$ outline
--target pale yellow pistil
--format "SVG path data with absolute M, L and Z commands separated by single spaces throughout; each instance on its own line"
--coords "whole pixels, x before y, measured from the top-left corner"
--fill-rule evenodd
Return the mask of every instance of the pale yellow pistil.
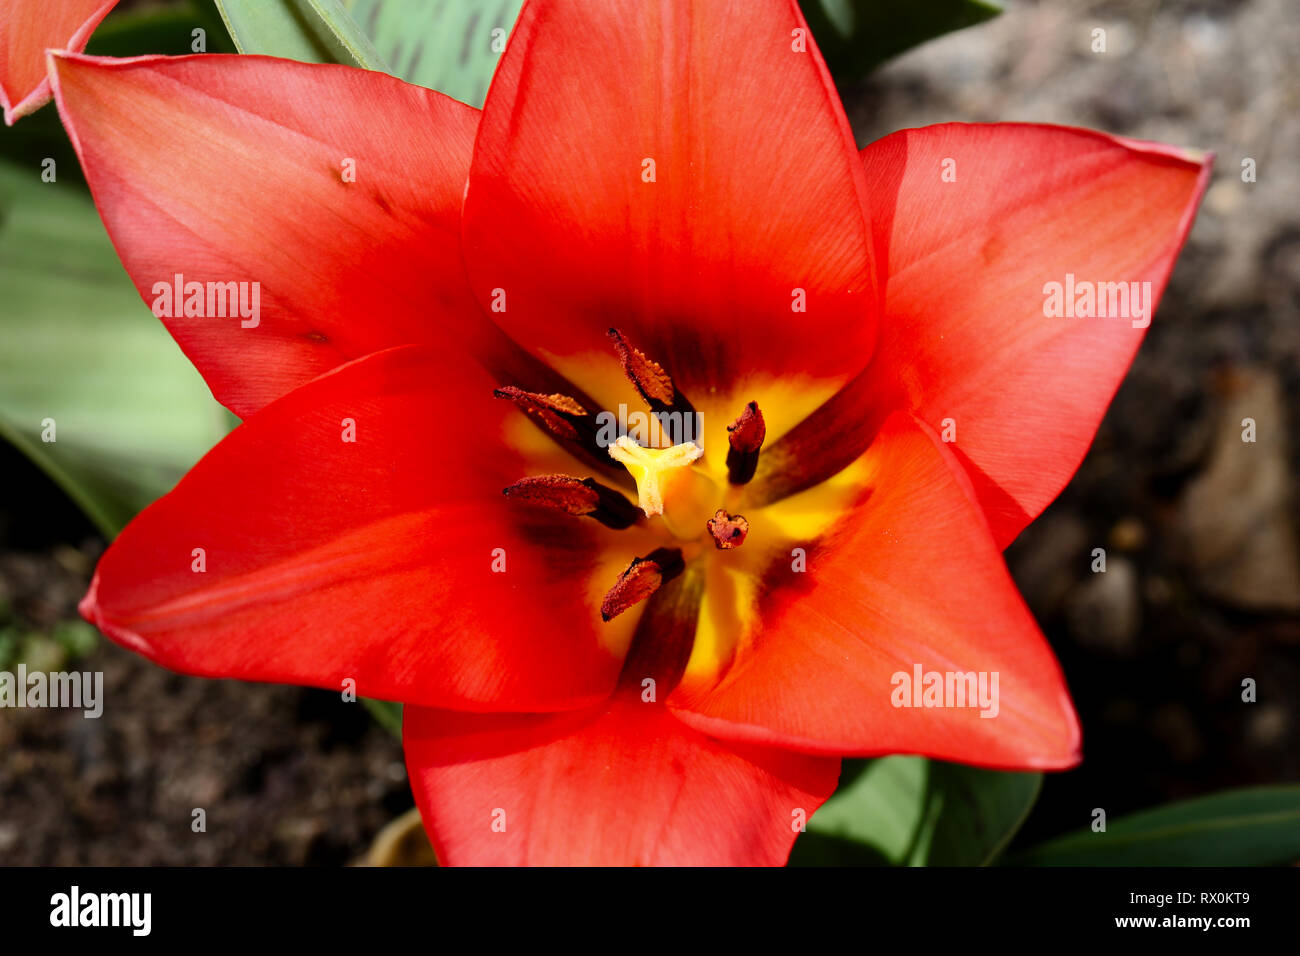
M 692 466 L 703 454 L 703 449 L 692 441 L 667 448 L 646 448 L 623 436 L 607 449 L 611 456 L 626 467 L 637 483 L 640 507 L 648 517 L 661 516 L 666 530 L 681 542 L 694 541 L 707 533 L 707 521 L 720 504 L 721 490 L 701 469 Z
M 703 449 L 692 441 L 661 449 L 642 447 L 623 435 L 608 450 L 610 455 L 625 466 L 636 482 L 638 489 L 639 505 L 648 517 L 664 514 L 667 489 L 681 474 L 680 469 L 687 468 L 703 454 Z

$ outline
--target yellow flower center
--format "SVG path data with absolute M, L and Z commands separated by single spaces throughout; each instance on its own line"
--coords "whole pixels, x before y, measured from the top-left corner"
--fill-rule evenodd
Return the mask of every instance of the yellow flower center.
M 792 575 L 806 568 L 809 548 L 840 518 L 864 486 L 853 465 L 813 486 L 784 488 L 777 479 L 792 464 L 790 448 L 774 448 L 766 474 L 759 465 L 770 427 L 758 399 L 768 405 L 777 442 L 832 396 L 824 382 L 748 377 L 724 391 L 702 388 L 697 406 L 678 390 L 667 370 L 610 329 L 622 372 L 659 423 L 691 420 L 691 432 L 662 429 L 642 445 L 628 425 L 622 435 L 607 433 L 610 414 L 587 407 L 600 401 L 564 385 L 568 377 L 590 376 L 601 360 L 587 356 L 569 358 L 540 392 L 505 383 L 493 393 L 516 404 L 541 431 L 518 420 L 519 432 L 510 443 L 538 468 L 545 461 L 548 472 L 525 476 L 502 490 L 507 498 L 592 521 L 620 534 L 617 542 L 603 530 L 592 536 L 603 550 L 587 586 L 607 630 L 602 643 L 624 654 L 640 624 L 623 614 L 654 597 L 668 583 L 682 577 L 661 609 L 666 626 L 695 627 L 690 643 L 673 651 L 684 670 L 672 680 L 706 681 L 716 677 L 756 622 L 761 585 L 782 578 L 781 563 L 789 562 Z M 624 466 L 638 487 L 635 502 L 617 479 L 612 486 L 600 479 L 611 458 Z M 611 398 L 621 398 L 616 385 L 602 388 L 607 408 Z M 695 439 L 666 447 L 665 435 Z M 582 476 L 594 466 L 597 476 Z M 658 639 L 648 630 L 643 640 Z

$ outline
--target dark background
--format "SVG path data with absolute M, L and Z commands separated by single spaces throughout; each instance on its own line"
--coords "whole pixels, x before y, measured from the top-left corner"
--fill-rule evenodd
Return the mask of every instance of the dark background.
M 1250 784 L 1300 780 L 1300 555 L 1295 495 L 1300 453 L 1290 425 L 1300 420 L 1300 86 L 1300 18 L 1294 0 L 1008 2 L 1001 18 L 914 50 L 847 92 L 846 104 L 861 145 L 898 128 L 951 120 L 1057 122 L 1214 151 L 1215 177 L 1147 338 L 1080 472 L 1055 504 L 1007 551 L 1010 567 L 1061 660 L 1084 726 L 1084 763 L 1074 771 L 1048 776 L 1041 798 L 1013 847 L 1088 825 L 1095 806 L 1112 817 L 1174 799 Z M 341 864 L 361 860 L 379 829 L 412 805 L 398 741 L 335 693 L 177 677 L 70 624 L 103 542 L 59 490 L 13 449 L 0 449 L 0 621 L 11 633 L 40 634 L 35 650 L 78 670 L 103 670 L 107 697 L 132 702 L 89 721 L 70 711 L 0 710 L 0 864 L 228 863 Z M 193 807 L 208 809 L 208 833 L 189 832 Z M 1108 549 L 1107 574 L 1089 572 L 1094 547 Z M 1257 420 L 1257 444 L 1240 442 L 1243 417 Z M 1240 701 L 1244 677 L 1258 681 L 1258 703 Z M 1240 181 L 1242 158 L 1257 161 L 1257 183 Z M 1089 49 L 1095 27 L 1107 29 L 1107 53 Z

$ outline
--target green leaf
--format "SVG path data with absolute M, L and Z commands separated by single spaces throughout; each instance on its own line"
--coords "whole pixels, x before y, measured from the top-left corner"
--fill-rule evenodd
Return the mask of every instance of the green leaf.
M 1034 847 L 1008 860 L 1014 865 L 1105 866 L 1226 866 L 1295 864 L 1300 858 L 1300 785 L 1280 785 L 1232 790 L 1139 812 L 1110 822 L 1105 832 L 1093 832 L 1089 827 Z
M 986 865 L 1000 853 L 1023 822 L 1039 793 L 1042 775 L 993 771 L 908 756 L 891 756 L 862 764 L 847 761 L 839 790 L 809 821 L 807 833 L 797 841 L 791 860 L 794 865 L 822 865 L 875 862 L 896 865 Z
M 222 18 L 240 53 L 262 54 L 315 63 L 340 63 L 387 72 L 387 63 L 338 0 L 215 0 Z
M 481 107 L 506 39 L 522 7 L 522 0 L 476 0 L 472 2 L 447 2 L 443 0 L 407 0 L 398 4 L 379 0 L 342 0 L 345 6 L 382 54 L 393 74 L 407 81 L 436 90 L 475 107 Z
M 44 469 L 109 537 L 115 534 L 134 514 L 164 492 L 229 429 L 234 419 L 213 400 L 204 382 L 142 301 L 122 268 L 91 201 L 81 192 L 41 181 L 39 166 L 27 169 L 0 162 L 0 302 L 0 333 L 6 345 L 0 353 L 0 436 L 12 442 Z M 53 442 L 45 423 L 54 420 Z
M 846 761 L 838 790 L 809 820 L 806 833 L 797 841 L 791 857 L 791 865 L 831 865 L 849 862 L 861 863 L 902 864 L 908 859 L 922 825 L 929 762 L 921 757 L 893 756 L 866 761 Z
M 919 853 L 911 862 L 945 866 L 981 866 L 989 864 L 1000 854 L 1023 823 L 1037 799 L 1042 781 L 1042 774 L 995 771 L 936 761 L 932 762 L 927 797 L 927 819 L 933 822 L 923 853 Z
M 1002 9 L 992 0 L 801 0 L 801 7 L 819 47 L 838 84 L 858 80 L 886 60 L 926 41 L 952 31 L 984 22 L 1000 13 Z

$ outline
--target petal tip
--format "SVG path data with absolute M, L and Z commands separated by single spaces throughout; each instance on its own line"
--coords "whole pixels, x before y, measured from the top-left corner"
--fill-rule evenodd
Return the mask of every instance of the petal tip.
M 92 581 L 88 590 L 79 603 L 77 609 L 82 619 L 98 627 L 98 612 L 95 593 L 97 585 L 97 578 Z

